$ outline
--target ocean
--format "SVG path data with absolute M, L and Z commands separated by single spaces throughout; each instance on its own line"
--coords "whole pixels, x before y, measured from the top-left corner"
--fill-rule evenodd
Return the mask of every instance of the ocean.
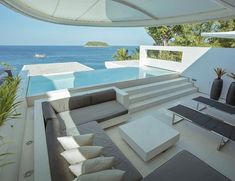
M 104 61 L 113 61 L 113 56 L 119 48 L 127 48 L 130 53 L 135 50 L 136 46 L 119 46 L 99 47 L 95 47 L 73 46 L 0 46 L 0 62 L 4 62 L 14 67 L 14 71 L 13 71 L 15 75 L 19 73 L 23 66 L 23 65 L 30 64 L 54 63 L 63 62 L 78 62 L 90 67 L 94 69 L 104 69 L 105 67 Z M 36 54 L 44 54 L 47 56 L 44 58 L 35 58 L 34 55 Z

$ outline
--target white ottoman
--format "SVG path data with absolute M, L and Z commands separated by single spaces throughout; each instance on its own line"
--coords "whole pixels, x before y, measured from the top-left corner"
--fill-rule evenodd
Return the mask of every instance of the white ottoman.
M 164 151 L 168 148 L 176 143 L 179 139 L 179 132 L 174 129 L 151 116 L 147 116 L 142 118 L 128 123 L 119 127 L 119 131 L 122 137 L 139 156 L 145 161 L 147 161 L 151 159 L 155 156 Z

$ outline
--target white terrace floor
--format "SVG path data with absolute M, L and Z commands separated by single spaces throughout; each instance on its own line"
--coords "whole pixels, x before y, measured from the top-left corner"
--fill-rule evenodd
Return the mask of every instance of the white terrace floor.
M 178 143 L 174 146 L 170 148 L 165 152 L 155 157 L 151 161 L 147 162 L 142 161 L 136 154 L 122 139 L 120 135 L 118 130 L 118 126 L 114 127 L 110 129 L 106 130 L 107 133 L 115 143 L 122 151 L 126 156 L 140 172 L 144 176 L 145 176 L 164 163 L 181 150 L 185 149 L 189 151 L 197 156 L 226 176 L 235 181 L 235 174 L 234 170 L 235 166 L 235 142 L 229 142 L 220 152 L 216 149 L 221 137 L 197 126 L 187 121 L 183 121 L 171 127 L 177 129 L 180 133 L 180 139 Z M 202 94 L 197 93 L 192 95 L 169 102 L 137 113 L 132 114 L 130 121 L 134 121 L 140 117 L 149 116 L 149 115 L 171 126 L 172 117 L 172 113 L 166 109 L 178 104 L 182 104 L 196 108 L 196 103 L 190 99 Z M 215 113 L 215 111 L 207 109 L 207 112 L 209 112 L 217 117 L 221 117 L 227 120 L 235 122 L 235 118 L 231 116 L 223 115 L 220 111 L 219 115 Z M 143 132 L 144 135 L 149 133 Z
M 234 170 L 235 166 L 235 142 L 229 142 L 221 151 L 217 151 L 216 147 L 220 140 L 220 136 L 214 134 L 196 126 L 191 123 L 186 121 L 183 121 L 173 126 L 173 128 L 177 129 L 180 133 L 180 139 L 178 143 L 174 146 L 170 148 L 165 152 L 155 157 L 151 161 L 147 162 L 142 161 L 136 154 L 122 139 L 119 133 L 118 128 L 119 125 L 106 130 L 107 133 L 115 143 L 126 156 L 140 172 L 144 176 L 145 176 L 164 163 L 181 150 L 185 149 L 189 151 L 194 154 L 219 171 L 231 179 L 235 181 L 235 174 Z M 130 121 L 134 121 L 139 118 L 150 115 L 171 126 L 172 114 L 166 109 L 170 107 L 178 104 L 182 104 L 196 108 L 196 103 L 190 99 L 202 94 L 197 93 L 192 95 L 159 105 L 143 111 L 132 114 Z M 24 179 L 23 174 L 25 171 L 33 168 L 33 160 L 28 158 L 33 156 L 33 144 L 29 146 L 24 146 L 22 161 L 21 166 L 22 166 L 19 180 L 29 181 L 33 180 L 33 176 Z M 25 129 L 25 141 L 33 139 L 33 129 L 33 107 L 28 108 L 27 115 L 27 121 Z M 226 115 L 220 112 L 216 114 L 216 112 L 212 110 L 208 109 L 207 112 L 228 121 L 234 122 L 235 118 L 231 116 Z

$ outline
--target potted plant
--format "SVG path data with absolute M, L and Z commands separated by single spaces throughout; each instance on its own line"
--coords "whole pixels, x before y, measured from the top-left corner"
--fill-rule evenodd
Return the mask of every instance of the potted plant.
M 235 106 L 235 73 L 231 73 L 227 75 L 234 80 L 230 85 L 230 86 L 227 93 L 226 99 L 226 103 L 231 105 L 234 106 Z
M 220 97 L 222 90 L 223 84 L 223 80 L 220 78 L 225 74 L 226 74 L 225 70 L 221 68 L 217 67 L 219 68 L 215 68 L 214 70 L 217 75 L 217 77 L 218 78 L 214 79 L 211 89 L 210 96 L 211 99 L 218 100 Z

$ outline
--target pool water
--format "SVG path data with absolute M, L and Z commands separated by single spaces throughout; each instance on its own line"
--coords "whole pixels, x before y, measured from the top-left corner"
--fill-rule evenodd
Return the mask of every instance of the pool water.
M 49 75 L 31 76 L 29 82 L 28 91 L 27 95 L 30 96 L 39 95 L 49 91 L 64 89 L 71 88 L 78 88 L 98 85 L 119 82 L 140 79 L 149 77 L 158 76 L 171 73 L 169 71 L 161 69 L 146 67 L 142 68 L 132 67 L 124 67 L 126 68 L 121 68 L 105 69 L 88 71 L 68 73 L 64 74 Z

